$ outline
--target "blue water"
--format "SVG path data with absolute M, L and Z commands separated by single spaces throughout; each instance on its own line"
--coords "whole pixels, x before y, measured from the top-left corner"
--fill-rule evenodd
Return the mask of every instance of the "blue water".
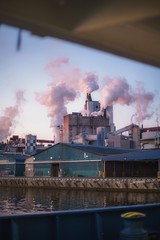
M 155 203 L 160 202 L 160 193 L 138 193 L 116 192 L 89 191 L 77 190 L 64 190 L 29 188 L 12 188 L 0 187 L 0 214 L 32 213 L 35 212 L 62 210 L 75 209 L 93 208 L 110 206 L 125 205 L 141 204 L 150 203 Z

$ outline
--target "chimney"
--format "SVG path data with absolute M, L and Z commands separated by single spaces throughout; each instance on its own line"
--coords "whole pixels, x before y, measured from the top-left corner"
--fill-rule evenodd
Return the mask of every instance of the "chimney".
M 87 93 L 86 101 L 92 101 L 91 93 Z
M 86 97 L 85 106 L 84 107 L 87 112 L 88 106 L 88 102 L 92 101 L 91 93 L 87 93 Z

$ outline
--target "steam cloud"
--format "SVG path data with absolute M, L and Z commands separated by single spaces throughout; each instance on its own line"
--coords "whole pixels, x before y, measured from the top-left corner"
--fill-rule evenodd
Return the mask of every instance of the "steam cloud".
M 153 101 L 154 97 L 152 93 L 146 92 L 142 84 L 138 83 L 138 87 L 135 89 L 131 88 L 126 79 L 122 78 L 115 78 L 111 79 L 107 77 L 104 78 L 104 83 L 103 87 L 99 90 L 99 86 L 98 84 L 99 80 L 97 74 L 90 72 L 81 73 L 79 68 L 74 67 L 69 63 L 69 58 L 65 57 L 60 57 L 49 63 L 44 69 L 51 75 L 51 81 L 46 91 L 40 93 L 36 93 L 36 98 L 39 103 L 47 108 L 48 113 L 48 117 L 50 117 L 51 121 L 50 127 L 54 129 L 54 134 L 58 139 L 59 133 L 59 129 L 56 127 L 62 125 L 63 121 L 63 117 L 67 114 L 67 104 L 74 101 L 80 96 L 83 91 L 84 94 L 91 93 L 98 90 L 100 91 L 101 98 L 100 101 L 102 109 L 114 104 L 129 105 L 134 105 L 136 112 L 132 115 L 131 120 L 132 122 L 135 121 L 140 125 L 146 119 L 151 118 L 152 114 L 149 110 L 150 105 Z M 18 91 L 16 94 L 16 105 L 5 108 L 3 116 L 0 116 L 0 141 L 4 140 L 9 136 L 10 136 L 15 126 L 17 116 L 19 116 L 20 112 L 21 105 L 25 100 L 23 91 Z M 101 115 L 102 111 L 91 114 L 94 116 Z
M 131 104 L 134 101 L 133 96 L 131 93 L 131 89 L 129 85 L 125 79 L 110 79 L 106 77 L 104 80 L 104 86 L 101 91 L 101 96 L 102 96 L 100 101 L 103 108 L 105 108 L 115 103 L 118 103 L 122 105 L 126 104 L 127 105 Z
M 75 99 L 79 97 L 81 92 L 86 93 L 86 92 L 91 93 L 99 88 L 98 83 L 98 77 L 93 73 L 89 72 L 82 74 L 78 68 L 74 68 L 70 66 L 68 58 L 61 57 L 55 60 L 49 64 L 45 68 L 52 78 L 52 80 L 48 87 L 47 91 L 40 93 L 36 93 L 36 98 L 40 104 L 44 105 L 47 109 L 48 115 L 51 119 L 51 123 L 50 127 L 54 128 L 54 133 L 57 140 L 59 136 L 57 126 L 62 125 L 63 121 L 63 117 L 67 114 L 67 109 L 66 105 L 70 102 L 74 101 Z
M 67 114 L 67 109 L 66 105 L 70 102 L 74 100 L 79 97 L 82 92 L 85 94 L 90 93 L 99 89 L 98 81 L 99 81 L 98 77 L 92 72 L 81 73 L 79 69 L 71 66 L 67 57 L 61 57 L 56 59 L 50 63 L 44 69 L 50 74 L 52 79 L 50 84 L 48 85 L 48 89 L 44 92 L 36 93 L 36 97 L 40 104 L 44 105 L 48 111 L 48 115 L 51 119 L 51 127 L 53 127 L 55 135 L 57 135 L 57 126 L 62 125 L 63 121 L 63 117 Z M 153 93 L 147 93 L 142 86 L 136 89 L 132 89 L 125 78 L 117 78 L 111 79 L 105 76 L 104 81 L 104 86 L 100 89 L 101 99 L 100 98 L 101 107 L 104 108 L 113 104 L 130 105 L 134 105 L 136 109 L 136 113 L 131 117 L 140 124 L 144 120 L 151 117 L 152 113 L 148 113 L 149 106 L 153 100 Z
M 152 93 L 147 93 L 141 83 L 139 83 L 139 87 L 136 88 L 134 92 L 134 100 L 136 111 L 136 113 L 132 115 L 131 119 L 132 123 L 134 118 L 135 118 L 135 120 L 139 125 L 143 123 L 144 120 L 149 119 L 152 117 L 153 113 L 154 112 L 150 112 L 149 108 L 152 102 L 153 102 L 154 96 Z
M 98 82 L 98 78 L 94 73 L 88 72 L 86 73 L 85 73 L 83 77 L 79 80 L 79 85 L 80 91 L 84 92 L 85 94 L 88 93 L 92 93 L 94 91 L 99 89 Z
M 13 130 L 16 120 L 17 117 L 19 116 L 22 103 L 25 101 L 24 96 L 24 92 L 20 90 L 16 92 L 16 104 L 13 106 L 8 107 L 4 109 L 4 113 L 3 116 L 0 116 L 0 141 L 2 141 L 6 139 L 10 136 Z
M 62 66 L 64 64 L 65 64 L 69 63 L 69 59 L 65 57 L 60 57 L 56 59 L 51 62 L 47 65 L 46 65 L 45 69 L 48 71 L 49 69 L 49 71 L 53 69 L 54 68 L 58 68 Z
M 135 119 L 135 123 L 136 121 L 139 125 L 142 124 L 145 119 L 149 119 L 151 118 L 153 113 L 149 113 L 149 108 L 152 102 L 153 102 L 154 96 L 152 93 L 147 93 L 144 88 L 142 84 L 143 83 L 138 82 L 138 86 L 140 86 L 135 89 L 132 89 L 130 85 L 127 83 L 126 79 L 119 79 L 117 78 L 113 79 L 105 78 L 104 80 L 105 84 L 101 91 L 101 104 L 103 108 L 104 108 L 111 105 L 115 103 L 118 103 L 122 105 L 134 105 L 137 112 L 133 114 L 131 118 L 131 122 L 133 122 L 134 117 Z
M 51 117 L 51 127 L 53 127 L 59 125 L 62 121 L 63 123 L 63 116 L 67 114 L 67 111 L 66 104 L 71 101 L 75 100 L 76 96 L 76 91 L 65 83 L 64 82 L 60 82 L 55 85 L 54 84 L 50 84 L 48 87 L 48 91 L 47 91 L 42 94 L 37 94 L 37 100 L 43 105 L 47 107 L 48 111 L 48 116 Z

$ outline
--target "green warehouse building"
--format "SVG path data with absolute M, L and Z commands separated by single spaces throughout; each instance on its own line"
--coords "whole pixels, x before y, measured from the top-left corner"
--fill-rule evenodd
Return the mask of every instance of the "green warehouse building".
M 121 148 L 115 148 L 99 146 L 86 145 L 80 144 L 75 144 L 59 143 L 50 147 L 39 153 L 33 155 L 26 159 L 25 164 L 25 176 L 30 177 L 43 177 L 41 176 L 50 177 L 89 177 L 114 176 L 115 173 L 107 172 L 111 167 L 112 169 L 114 159 L 110 159 L 111 156 L 123 156 L 120 154 L 129 154 L 142 153 L 142 150 L 129 149 Z M 114 160 L 120 162 L 124 165 L 124 161 L 120 158 Z

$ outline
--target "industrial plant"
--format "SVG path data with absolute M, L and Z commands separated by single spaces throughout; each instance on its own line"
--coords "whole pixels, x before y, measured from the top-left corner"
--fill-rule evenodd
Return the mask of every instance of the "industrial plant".
M 17 135 L 13 135 L 5 144 L 1 142 L 0 163 L 0 176 L 5 176 L 9 175 L 18 176 L 26 176 L 31 177 L 36 176 L 59 177 L 72 176 L 91 177 L 141 177 L 156 177 L 159 175 L 160 145 L 160 127 L 144 128 L 133 123 L 121 129 L 116 130 L 113 118 L 113 105 L 102 108 L 100 102 L 92 100 L 91 93 L 87 93 L 83 111 L 65 115 L 63 124 L 57 127 L 59 130 L 59 143 L 55 142 L 55 139 L 51 140 L 38 139 L 36 135 L 28 134 L 23 140 Z
M 105 109 L 101 109 L 100 102 L 92 100 L 91 94 L 87 94 L 86 97 L 83 114 L 78 112 L 74 112 L 65 116 L 64 117 L 64 121 L 63 125 L 59 127 L 60 142 L 67 143 L 75 143 L 100 146 L 113 147 L 129 148 L 134 149 L 155 149 L 159 148 L 160 144 L 160 127 L 143 128 L 133 123 L 129 125 L 117 130 L 113 120 L 113 105 L 109 106 L 108 105 Z
M 136 149 L 158 149 L 160 145 L 160 127 L 156 127 L 144 128 L 132 123 L 129 125 L 117 130 L 113 120 L 113 105 L 108 106 L 102 109 L 99 101 L 93 101 L 92 98 L 91 93 L 87 93 L 83 112 L 73 112 L 72 114 L 68 114 L 64 116 L 63 124 L 56 127 L 59 129 L 59 142 L 64 143 L 74 143 L 98 146 L 115 147 L 127 148 Z M 28 154 L 32 154 L 40 151 L 56 143 L 54 136 L 52 140 L 38 139 L 36 135 L 29 134 L 24 137 L 26 138 L 21 138 L 20 139 L 18 135 L 14 135 L 8 139 L 6 144 L 2 143 L 1 142 L 0 147 L 6 151 L 13 152 L 20 152 Z

